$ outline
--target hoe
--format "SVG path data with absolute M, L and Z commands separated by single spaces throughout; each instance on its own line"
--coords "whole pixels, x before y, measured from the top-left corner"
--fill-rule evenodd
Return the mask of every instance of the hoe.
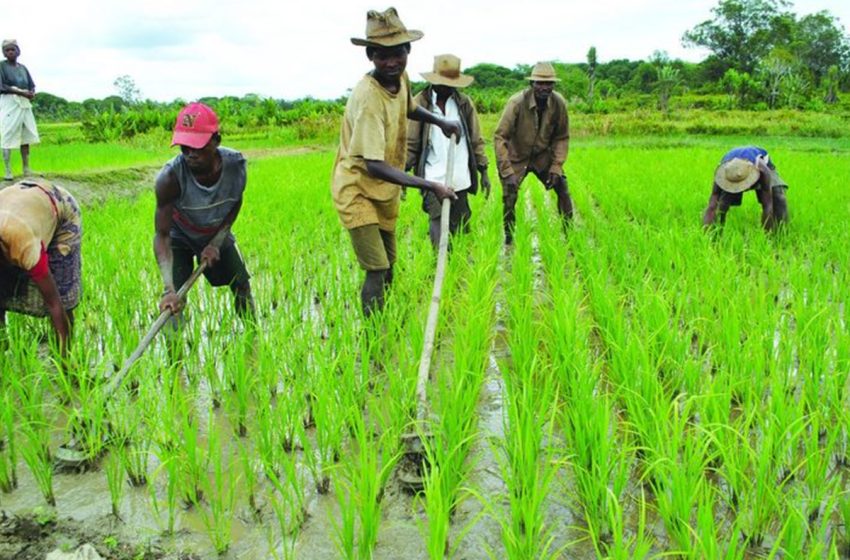
M 162 312 L 142 339 L 132 354 L 127 358 L 119 372 L 111 379 L 102 392 L 101 397 L 104 401 L 120 388 L 127 376 L 132 365 L 141 357 L 156 335 L 166 323 L 173 313 L 167 309 Z M 72 436 L 70 440 L 58 448 L 54 456 L 58 465 L 67 468 L 79 468 L 93 461 L 98 453 L 90 449 L 86 449 L 80 438 Z M 185 301 L 186 296 L 207 266 L 206 261 L 201 261 L 199 265 L 178 291 L 177 296 L 181 301 Z M 223 238 L 229 228 L 224 228 L 216 234 L 215 240 Z
M 428 467 L 427 450 L 431 437 L 428 426 L 428 408 L 426 387 L 430 374 L 431 361 L 435 343 L 435 339 L 443 282 L 446 270 L 449 238 L 450 199 L 443 199 L 441 210 L 441 220 L 437 264 L 431 302 L 427 319 L 422 353 L 420 358 L 416 391 L 417 405 L 417 414 L 412 431 L 401 436 L 409 469 L 399 469 L 398 478 L 402 486 L 412 492 L 420 492 L 424 487 L 424 478 Z M 447 160 L 446 185 L 451 188 L 454 166 L 456 137 L 452 136 L 450 140 Z

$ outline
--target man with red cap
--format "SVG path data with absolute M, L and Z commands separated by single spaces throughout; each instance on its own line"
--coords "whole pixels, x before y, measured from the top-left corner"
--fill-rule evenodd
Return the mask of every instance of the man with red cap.
M 179 313 L 184 305 L 175 293 L 191 275 L 195 258 L 206 263 L 205 276 L 212 286 L 229 286 L 235 297 L 236 311 L 242 316 L 255 314 L 248 273 L 230 228 L 237 218 L 242 205 L 246 179 L 246 161 L 240 152 L 220 146 L 221 138 L 218 118 L 212 109 L 203 103 L 194 102 L 187 105 L 178 113 L 171 145 L 180 145 L 181 153 L 165 164 L 157 178 L 155 187 L 156 199 L 154 250 L 164 284 L 164 293 L 160 302 L 160 309 Z

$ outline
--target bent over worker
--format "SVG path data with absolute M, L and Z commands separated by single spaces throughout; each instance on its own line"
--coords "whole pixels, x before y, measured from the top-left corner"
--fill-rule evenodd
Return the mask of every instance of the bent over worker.
M 81 293 L 81 247 L 82 225 L 80 207 L 69 192 L 44 180 L 29 180 L 19 182 L 0 190 L 0 329 L 5 325 L 6 310 L 33 316 L 49 316 L 58 339 L 60 354 L 64 359 L 67 353 L 73 321 L 73 309 L 78 305 Z
M 788 186 L 778 173 L 766 149 L 751 145 L 732 149 L 723 156 L 715 172 L 711 196 L 703 217 L 703 226 L 708 227 L 716 222 L 719 213 L 720 225 L 725 224 L 726 214 L 731 206 L 740 206 L 744 191 L 754 190 L 762 209 L 761 223 L 765 230 L 771 230 L 783 223 L 787 222 L 788 216 L 786 193 Z
M 411 42 L 423 37 L 422 31 L 406 29 L 393 7 L 383 12 L 371 11 L 367 13 L 366 38 L 351 38 L 353 44 L 366 47 L 366 55 L 374 67 L 355 86 L 347 103 L 341 128 L 339 147 L 332 175 L 332 197 L 342 225 L 348 230 L 357 259 L 366 276 L 360 295 L 363 312 L 367 317 L 383 307 L 385 290 L 391 285 L 396 254 L 395 228 L 400 204 L 401 185 L 432 191 L 438 199 L 456 198 L 453 192 L 442 184 L 404 173 L 408 118 L 435 124 L 448 137 L 461 134 L 459 124 L 429 112 L 416 105 L 411 96 L 408 77 L 405 71 Z
M 172 313 L 179 313 L 183 305 L 175 293 L 191 275 L 194 259 L 208 263 L 204 275 L 212 286 L 228 286 L 234 295 L 236 312 L 241 316 L 254 316 L 254 306 L 248 272 L 230 229 L 238 216 L 243 202 L 243 193 L 247 182 L 246 161 L 240 152 L 220 146 L 221 137 L 217 115 L 210 107 L 198 102 L 185 106 L 178 115 L 173 134 L 172 146 L 179 145 L 182 152 L 164 165 L 155 182 L 156 200 L 154 250 L 164 284 L 164 293 L 160 302 L 160 310 L 170 309 Z
M 490 183 L 487 172 L 488 160 L 486 156 L 477 113 L 472 99 L 458 90 L 471 84 L 475 78 L 461 73 L 460 59 L 452 54 L 435 56 L 433 71 L 421 74 L 430 84 L 413 99 L 423 109 L 445 118 L 460 121 L 462 130 L 461 139 L 455 149 L 455 162 L 452 180 L 447 179 L 449 141 L 438 128 L 426 123 L 412 122 L 408 128 L 408 151 L 406 169 L 413 169 L 416 175 L 436 182 L 450 184 L 458 198 L 450 206 L 449 230 L 452 235 L 459 230 L 468 231 L 471 212 L 467 195 L 476 193 L 479 185 L 478 174 L 485 197 L 489 197 Z M 435 247 L 439 244 L 440 232 L 441 203 L 435 195 L 423 190 L 423 209 L 429 216 L 429 237 Z
M 506 246 L 512 244 L 515 219 L 515 207 L 520 186 L 528 173 L 534 173 L 547 189 L 555 190 L 557 198 L 557 207 L 566 227 L 573 214 L 573 208 L 563 167 L 568 154 L 569 128 L 568 114 L 565 99 L 554 90 L 555 83 L 559 81 L 551 64 L 547 62 L 539 62 L 534 67 L 530 76 L 526 78 L 530 83 L 529 87 L 511 97 L 506 105 L 495 132 L 494 145 L 499 174 L 503 189 L 503 216 Z

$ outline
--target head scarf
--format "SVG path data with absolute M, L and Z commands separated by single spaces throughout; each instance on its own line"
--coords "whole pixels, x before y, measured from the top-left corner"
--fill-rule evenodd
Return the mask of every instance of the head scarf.
M 14 46 L 20 55 L 20 48 L 16 39 L 6 39 L 2 41 L 2 49 L 4 50 L 9 46 Z

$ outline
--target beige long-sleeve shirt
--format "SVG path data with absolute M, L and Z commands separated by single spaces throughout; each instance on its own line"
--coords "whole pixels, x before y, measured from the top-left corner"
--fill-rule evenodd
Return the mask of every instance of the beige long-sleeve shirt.
M 563 174 L 563 166 L 567 158 L 569 139 L 569 120 L 565 98 L 553 91 L 539 120 L 537 106 L 532 87 L 528 87 L 510 98 L 506 105 L 495 132 L 494 145 L 499 175 L 504 178 L 513 174 L 523 176 L 529 170 L 534 170 L 540 173 L 552 173 Z

